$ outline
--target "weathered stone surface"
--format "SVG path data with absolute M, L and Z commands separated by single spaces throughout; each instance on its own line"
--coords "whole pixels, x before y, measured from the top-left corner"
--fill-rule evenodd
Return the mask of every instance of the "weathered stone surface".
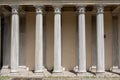
M 58 4 L 62 4 L 60 3 L 65 4 L 85 4 L 83 3 L 87 4 L 85 3 L 90 4 L 96 4 L 94 3 L 98 4 L 96 3 L 109 4 L 120 4 L 120 1 L 118 0 L 0 0 L 0 4 L 5 5 L 6 3 L 6 5 L 10 4 L 8 5 L 13 4 L 25 5 L 29 5 L 42 4 L 46 4 L 44 5 L 48 4 L 52 4 L 53 5 L 57 3 Z
M 68 79 L 72 80 L 76 80 L 76 78 L 79 79 L 85 80 L 83 79 L 88 80 L 99 80 L 97 79 L 102 80 L 115 80 L 113 79 L 118 80 L 120 79 L 120 75 L 115 73 L 108 72 L 102 73 L 98 73 L 90 72 L 92 73 L 89 72 L 76 74 L 75 72 L 64 71 L 61 73 L 51 73 L 46 70 L 45 72 L 45 69 L 43 73 L 34 73 L 31 71 L 25 70 L 27 69 L 19 68 L 19 72 L 17 73 L 10 73 L 10 69 L 6 68 L 2 68 L 0 75 L 2 76 L 6 76 L 12 78 L 26 78 L 24 79 L 28 78 L 27 79 L 29 78 L 31 80 L 32 78 L 36 79 L 37 78 L 43 78 L 43 80 L 61 80 L 59 79 L 64 80 L 70 80 Z
M 119 80 L 119 78 L 118 77 L 110 78 L 112 77 L 107 78 L 97 77 L 51 77 L 37 78 L 11 78 L 3 77 L 1 79 L 5 80 L 3 79 L 10 80 Z

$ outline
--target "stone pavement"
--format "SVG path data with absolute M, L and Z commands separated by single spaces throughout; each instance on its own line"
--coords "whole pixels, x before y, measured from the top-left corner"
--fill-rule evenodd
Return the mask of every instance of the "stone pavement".
M 116 73 L 109 72 L 101 73 L 90 72 L 82 73 L 76 74 L 78 73 L 68 71 L 64 71 L 61 73 L 52 73 L 46 70 L 42 73 L 34 73 L 33 71 L 29 71 L 25 69 L 23 69 L 21 68 L 18 73 L 10 73 L 10 69 L 8 68 L 2 68 L 0 74 L 2 76 L 6 76 L 20 78 L 30 78 L 28 79 L 27 80 L 31 79 L 29 80 L 32 80 L 32 78 L 37 78 L 34 80 L 37 80 L 38 77 L 39 79 L 42 78 L 45 80 L 48 80 L 46 79 L 50 80 L 50 78 L 58 78 L 57 80 L 59 80 L 59 77 L 60 78 L 67 78 L 65 80 L 68 80 L 68 78 L 72 78 L 70 80 L 73 78 L 76 78 L 74 79 L 72 80 L 76 80 L 82 78 L 91 78 L 93 79 L 91 80 L 95 80 L 92 78 L 110 78 L 109 80 L 112 80 L 112 78 L 117 78 L 115 79 L 120 80 L 120 74 Z M 61 80 L 62 80 L 64 79 L 60 79 Z

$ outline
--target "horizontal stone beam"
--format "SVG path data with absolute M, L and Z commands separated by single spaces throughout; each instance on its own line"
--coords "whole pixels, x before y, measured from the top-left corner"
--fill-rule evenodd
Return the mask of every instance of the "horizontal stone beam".
M 39 4 L 46 5 L 59 5 L 57 4 L 62 5 L 94 5 L 98 4 L 111 5 L 119 5 L 120 3 L 120 1 L 118 0 L 111 0 L 107 1 L 109 0 L 103 1 L 104 0 L 100 1 L 93 1 L 89 0 L 83 1 L 85 0 L 80 1 L 76 0 L 72 1 L 74 0 L 68 0 L 70 1 L 66 0 L 38 0 L 40 1 L 36 0 L 28 0 L 30 1 L 26 0 L 4 0 L 6 1 L 3 0 L 1 2 L 0 0 L 0 5 L 15 5 L 13 4 L 20 5 L 41 5 Z

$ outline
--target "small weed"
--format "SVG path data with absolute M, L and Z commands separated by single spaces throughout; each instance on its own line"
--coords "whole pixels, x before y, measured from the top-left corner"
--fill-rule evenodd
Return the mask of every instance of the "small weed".
M 0 76 L 0 80 L 9 80 L 10 78 L 11 77 L 5 76 Z

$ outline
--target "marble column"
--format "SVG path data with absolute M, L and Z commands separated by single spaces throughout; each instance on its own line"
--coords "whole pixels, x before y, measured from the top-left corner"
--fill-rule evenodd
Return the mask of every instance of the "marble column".
M 79 60 L 78 63 L 78 72 L 86 72 L 86 45 L 85 32 L 85 7 L 83 6 L 81 6 L 77 9 L 79 10 L 78 13 L 78 44 L 79 42 L 78 47 L 79 47 L 78 50 L 79 48 L 78 52 L 79 50 L 78 55 L 79 53 L 78 60 Z
M 11 32 L 11 72 L 18 72 L 19 60 L 19 19 L 18 10 L 18 6 L 11 6 L 12 8 L 12 19 Z
M 112 20 L 113 18 L 113 62 L 112 71 L 118 71 L 119 63 L 119 54 L 118 41 L 118 18 L 117 14 L 113 13 Z
M 61 7 L 54 7 L 54 68 L 53 72 L 59 72 L 57 73 L 62 72 L 61 61 Z
M 3 39 L 2 48 L 2 53 L 5 53 L 3 54 L 2 55 L 2 62 L 3 66 L 7 68 L 8 67 L 10 66 L 10 61 L 11 49 L 10 51 L 11 47 L 11 25 L 10 27 L 11 23 L 11 14 L 7 13 L 4 13 L 3 11 L 3 16 L 4 20 L 2 21 L 4 25 L 2 25 L 2 28 L 3 32 L 2 30 L 3 34 L 2 41 Z
M 1 13 L 0 13 L 0 68 L 2 67 L 2 55 L 1 55 L 1 38 L 2 38 L 1 35 L 2 32 L 1 32 Z M 1 7 L 0 7 L 1 8 Z M 0 10 L 1 10 L 1 9 Z
M 42 6 L 35 6 L 36 8 L 36 40 L 35 45 L 36 43 L 35 48 L 35 72 L 43 72 L 43 15 Z
M 91 42 L 92 46 L 92 67 L 89 69 L 92 71 L 96 71 L 96 67 L 97 59 L 97 40 L 96 36 L 97 38 L 96 33 L 96 17 L 93 13 L 92 15 L 92 23 L 91 27 L 92 25 L 91 31 L 92 29 L 92 38 L 91 36 L 92 40 L 92 44 Z
M 97 22 L 97 72 L 105 72 L 105 68 L 104 57 L 104 15 L 103 14 L 104 10 L 103 6 L 97 6 L 97 20 L 96 18 Z
M 19 20 L 20 24 L 19 27 L 20 25 L 19 32 L 19 67 L 22 68 L 26 68 L 26 36 L 27 38 L 26 33 L 26 13 L 23 11 L 22 10 L 19 14 L 19 18 L 20 22 Z

